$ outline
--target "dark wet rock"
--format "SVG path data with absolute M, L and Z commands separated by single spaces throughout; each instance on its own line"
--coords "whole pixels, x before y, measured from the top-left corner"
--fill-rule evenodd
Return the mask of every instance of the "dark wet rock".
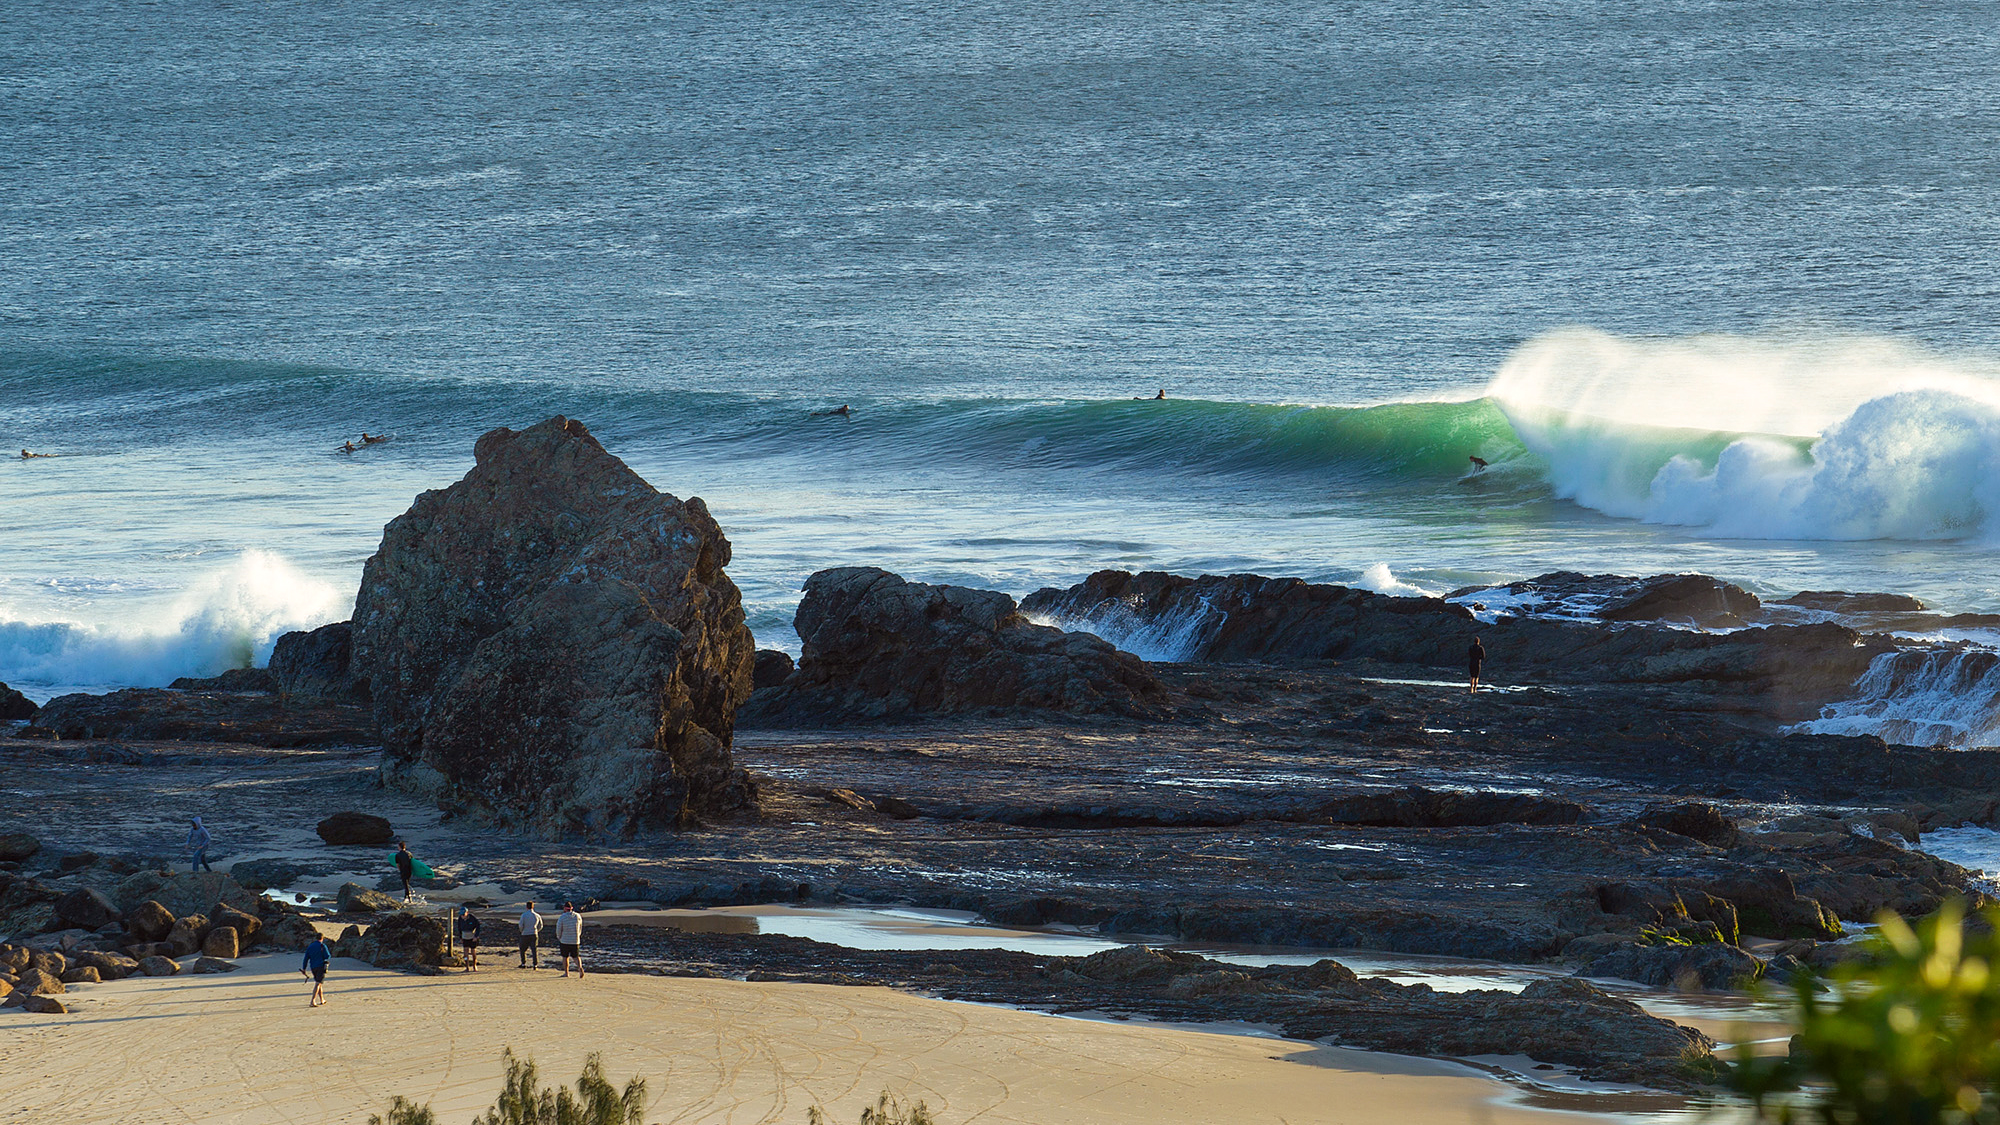
M 1583 972 L 1592 977 L 1624 979 L 1655 987 L 1669 987 L 1685 991 L 1724 991 L 1742 989 L 1762 977 L 1763 962 L 1731 944 L 1719 942 L 1686 945 L 1682 944 L 1634 945 L 1595 958 Z
M 138 959 L 139 972 L 147 976 L 158 977 L 176 975 L 182 968 L 176 961 L 165 956 L 152 955 Z
M 394 843 L 396 836 L 389 820 L 378 815 L 343 810 L 325 818 L 316 825 L 315 831 L 326 844 L 334 846 L 373 845 Z
M 452 808 L 549 833 L 621 834 L 746 805 L 753 793 L 729 754 L 737 708 L 750 693 L 755 644 L 744 622 L 740 593 L 725 573 L 731 547 L 701 501 L 663 495 L 602 448 L 581 424 L 559 416 L 522 431 L 496 429 L 478 440 L 474 469 L 450 488 L 426 493 L 386 528 L 381 546 L 366 564 L 353 618 L 353 671 L 369 688 L 383 736 L 386 780 Z
M 1633 623 L 1612 629 L 1599 622 L 1513 616 L 1482 624 L 1465 606 L 1441 599 L 1392 597 L 1363 590 L 1254 575 L 1185 577 L 1157 572 L 1100 571 L 1068 590 L 1044 589 L 1024 600 L 1022 609 L 1112 636 L 1175 637 L 1182 659 L 1204 662 L 1358 660 L 1429 667 L 1462 675 L 1468 643 L 1476 635 L 1484 639 L 1489 677 L 1673 684 L 1736 693 L 1788 718 L 1809 717 L 1824 702 L 1843 696 L 1875 655 L 1892 650 L 1887 640 L 1864 638 L 1836 624 L 1776 626 L 1711 633 Z M 1667 600 L 1645 600 L 1646 579 L 1614 579 L 1640 591 L 1629 604 L 1612 601 L 1621 613 L 1666 611 Z M 1594 583 L 1614 580 L 1557 575 Z M 1733 604 L 1718 584 L 1716 597 Z
M 368 715 L 360 706 L 332 704 L 298 705 L 271 694 L 143 688 L 132 688 L 99 695 L 81 693 L 62 696 L 50 701 L 37 715 L 37 724 L 62 739 L 118 739 L 240 743 L 279 748 L 340 744 L 368 745 L 375 741 Z
M 15 878 L 0 884 L 0 937 L 17 937 L 39 933 L 49 928 L 54 920 L 54 903 L 64 895 L 60 890 L 33 879 Z
M 334 955 L 359 959 L 380 968 L 434 968 L 451 960 L 446 948 L 446 929 L 439 920 L 429 916 L 394 914 L 382 919 L 357 936 L 343 936 L 334 946 Z
M 1736 909 L 1742 934 L 1760 937 L 1828 939 L 1843 936 L 1838 916 L 1816 900 L 1800 894 L 1791 875 L 1784 869 L 1753 870 L 1705 883 L 1707 893 L 1730 901 Z
M 1846 615 L 1868 613 L 1923 612 L 1927 607 L 1921 600 L 1910 595 L 1881 593 L 1854 593 L 1842 591 L 1801 591 L 1774 604 Z
M 257 859 L 235 862 L 229 869 L 229 876 L 249 891 L 262 891 L 287 886 L 305 873 L 306 868 L 301 865 L 278 859 Z
M 1575 801 L 1524 794 L 1434 790 L 1411 785 L 1397 791 L 1346 796 L 1284 817 L 1310 823 L 1370 826 L 1443 828 L 1507 824 L 1564 825 L 1579 823 L 1585 810 Z
M 753 675 L 753 690 L 760 690 L 781 685 L 795 671 L 795 662 L 789 654 L 778 650 L 760 649 L 756 651 Z
M 37 854 L 41 848 L 40 842 L 32 835 L 20 832 L 0 834 L 0 860 L 18 862 L 27 860 Z
M 268 693 L 276 690 L 276 682 L 268 670 L 252 668 L 234 668 L 210 677 L 178 677 L 169 686 L 173 690 L 248 693 Z
M 304 699 L 352 700 L 366 698 L 351 676 L 352 626 L 344 621 L 326 625 L 310 631 L 289 632 L 279 637 L 274 646 L 268 668 L 278 691 L 287 696 Z
M 66 875 L 94 865 L 98 862 L 100 857 L 94 852 L 85 851 L 61 856 L 56 861 L 56 872 Z
M 1005 593 L 910 582 L 879 568 L 826 569 L 809 577 L 795 620 L 803 648 L 797 671 L 782 684 L 759 694 L 745 711 L 744 721 L 769 726 L 903 718 L 922 715 L 981 714 L 1027 710 L 1132 716 L 1165 714 L 1165 691 L 1142 661 L 1087 633 L 1072 633 L 1031 623 Z
M 1660 621 L 1689 623 L 1705 627 L 1740 626 L 1761 612 L 1761 604 L 1755 595 L 1737 586 L 1700 573 L 1657 576 L 1639 581 L 1636 588 L 1615 593 L 1598 609 L 1598 617 L 1608 621 Z
M 365 913 L 394 912 L 398 907 L 399 901 L 389 895 L 352 883 L 342 884 L 337 893 L 337 908 L 340 913 Z
M 1699 802 L 1671 802 L 1649 806 L 1632 822 L 1636 827 L 1656 829 L 1719 847 L 1729 847 L 1737 841 L 1741 833 L 1732 820 L 1713 805 Z
M 71 927 L 94 930 L 119 920 L 121 913 L 113 902 L 102 893 L 90 888 L 79 888 L 58 899 L 54 907 L 54 919 L 63 929 Z
M 37 712 L 37 706 L 20 692 L 0 682 L 0 722 L 23 721 L 33 719 Z
M 188 967 L 192 974 L 218 974 L 236 971 L 240 966 L 224 958 L 228 955 L 209 955 L 195 959 Z

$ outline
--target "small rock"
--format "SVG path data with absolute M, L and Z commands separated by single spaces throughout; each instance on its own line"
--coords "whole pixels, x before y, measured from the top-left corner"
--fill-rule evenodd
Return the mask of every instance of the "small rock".
M 25 1011 L 37 1014 L 67 1014 L 69 1010 L 64 1003 L 45 995 L 33 994 L 24 998 L 20 1005 Z
M 251 940 L 262 928 L 262 921 L 256 916 L 223 903 L 218 903 L 210 910 L 209 919 L 212 927 L 233 929 L 238 935 L 239 946 L 247 946 Z
M 316 827 L 316 832 L 326 844 L 335 846 L 384 844 L 393 842 L 395 838 L 391 823 L 384 817 L 352 811 L 342 811 L 321 820 Z
M 1657 829 L 1719 847 L 1729 847 L 1738 840 L 1740 833 L 1734 822 L 1713 805 L 1696 802 L 1677 802 L 1668 804 L 1656 804 L 1644 810 L 1633 822 L 1637 827 Z
M 68 969 L 68 961 L 62 953 L 51 950 L 38 950 L 31 952 L 29 968 L 41 971 L 57 977 Z
M 276 859 L 256 859 L 236 862 L 230 869 L 230 876 L 247 890 L 262 891 L 289 885 L 305 873 L 305 868 L 300 865 Z
M 126 954 L 139 962 L 149 957 L 171 958 L 175 955 L 173 946 L 165 941 L 153 942 L 133 943 L 126 946 Z
M 781 651 L 765 649 L 756 650 L 752 678 L 753 690 L 774 687 L 783 683 L 794 671 L 795 665 L 791 656 Z
M 138 964 L 139 971 L 145 975 L 157 977 L 174 975 L 180 971 L 180 965 L 171 958 L 155 955 L 139 959 Z
M 196 974 L 212 974 L 232 972 L 241 967 L 231 961 L 212 956 L 203 956 L 193 961 L 189 967 L 190 972 Z M 232 931 L 217 931 L 221 932 L 234 932 Z
M 835 788 L 829 790 L 826 797 L 830 803 L 846 807 L 857 811 L 868 812 L 876 812 L 876 806 L 866 798 L 860 796 L 850 789 Z
M 105 951 L 80 951 L 74 955 L 73 960 L 77 965 L 90 967 L 98 973 L 100 980 L 117 980 L 131 975 L 137 971 L 137 960 L 127 955 Z
M 876 811 L 899 820 L 915 819 L 921 815 L 920 810 L 910 802 L 902 798 L 893 796 L 879 796 L 872 798 Z
M 88 983 L 100 983 L 102 978 L 98 970 L 88 966 L 81 966 L 67 970 L 59 979 L 64 985 Z
M 0 858 L 13 863 L 19 863 L 42 850 L 42 842 L 26 833 L 9 833 L 0 838 Z

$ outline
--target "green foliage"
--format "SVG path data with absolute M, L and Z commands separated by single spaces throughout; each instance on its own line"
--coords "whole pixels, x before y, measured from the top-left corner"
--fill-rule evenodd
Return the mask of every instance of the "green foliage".
M 503 1055 L 507 1072 L 497 1104 L 483 1116 L 476 1118 L 473 1125 L 642 1125 L 646 1081 L 635 1078 L 620 1092 L 604 1077 L 599 1054 L 589 1055 L 573 1096 L 567 1088 L 540 1089 L 535 1063 L 518 1061 L 509 1049 Z
M 438 1125 L 436 1117 L 427 1105 L 419 1105 L 400 1096 L 393 1098 L 389 1112 L 386 1119 L 379 1115 L 370 1115 L 369 1125 Z
M 1744 1047 L 1732 1075 L 1738 1088 L 1752 1097 L 1761 1121 L 1828 1125 L 2000 1125 L 2000 984 L 1992 969 L 2000 960 L 2000 911 L 1990 911 L 1966 926 L 1962 905 L 1953 902 L 1914 928 L 1891 914 L 1880 919 L 1881 935 L 1869 960 L 1841 966 L 1830 977 L 1835 988 L 1823 997 L 1809 978 L 1793 982 L 1799 1029 L 1789 1059 L 1755 1059 Z
M 908 1106 L 899 1098 L 885 1090 L 879 1096 L 875 1106 L 863 1109 L 859 1125 L 936 1125 L 925 1102 L 920 1101 Z M 826 1120 L 823 1110 L 816 1105 L 808 1110 L 808 1125 L 825 1125 Z

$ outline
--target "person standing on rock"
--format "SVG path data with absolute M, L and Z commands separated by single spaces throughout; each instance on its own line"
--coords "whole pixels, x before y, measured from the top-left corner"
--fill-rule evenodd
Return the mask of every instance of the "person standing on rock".
M 186 845 L 190 853 L 191 873 L 198 871 L 213 871 L 205 857 L 205 853 L 212 841 L 211 835 L 202 822 L 200 816 L 191 817 L 191 825 Z
M 412 881 L 415 871 L 415 860 L 407 845 L 407 841 L 398 841 L 398 849 L 393 858 L 401 879 L 403 901 L 408 902 L 412 896 Z
M 534 904 L 531 899 L 525 905 L 524 910 L 519 919 L 520 935 L 519 941 L 520 967 L 539 969 L 538 938 L 539 930 L 543 919 L 534 909 Z
M 571 960 L 575 959 L 578 979 L 582 979 L 584 974 L 580 951 L 582 920 L 573 903 L 565 902 L 561 913 L 556 920 L 556 931 L 563 968 L 563 976 L 567 977 Z
M 477 971 L 477 948 L 480 923 L 469 904 L 461 908 L 457 923 L 458 938 L 464 950 L 467 964 L 466 972 Z
M 1474 637 L 1468 651 L 1469 691 L 1474 692 L 1478 691 L 1482 668 L 1486 657 L 1486 652 L 1479 637 Z
M 325 1003 L 323 988 L 331 953 L 323 936 L 318 936 L 306 947 L 301 970 L 302 976 L 310 976 L 315 983 L 308 1007 L 316 1007 Z

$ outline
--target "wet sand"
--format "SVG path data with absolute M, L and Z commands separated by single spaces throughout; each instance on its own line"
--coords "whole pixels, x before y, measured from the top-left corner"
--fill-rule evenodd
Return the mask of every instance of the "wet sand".
M 246 958 L 233 975 L 134 979 L 75 989 L 73 1015 L 49 1017 L 0 1012 L 0 1099 L 10 1118 L 91 1123 L 356 1123 L 384 1110 L 395 1093 L 429 1102 L 445 1121 L 468 1118 L 489 1105 L 498 1087 L 503 1046 L 536 1059 L 546 1079 L 572 1080 L 589 1051 L 601 1051 L 614 1082 L 636 1074 L 648 1078 L 648 1122 L 804 1123 L 810 1105 L 824 1105 L 831 1121 L 853 1121 L 883 1088 L 927 1101 L 940 1122 L 1022 1123 L 1394 1122 L 1398 1125 L 1475 1121 L 1534 1123 L 1609 1121 L 1612 1117 L 1549 1113 L 1519 1104 L 1511 1087 L 1448 1063 L 1194 1029 L 1083 1020 L 921 998 L 883 989 L 607 974 L 582 980 L 513 969 L 510 958 L 479 974 L 424 978 L 335 961 L 327 1006 L 310 1010 L 293 955 Z

